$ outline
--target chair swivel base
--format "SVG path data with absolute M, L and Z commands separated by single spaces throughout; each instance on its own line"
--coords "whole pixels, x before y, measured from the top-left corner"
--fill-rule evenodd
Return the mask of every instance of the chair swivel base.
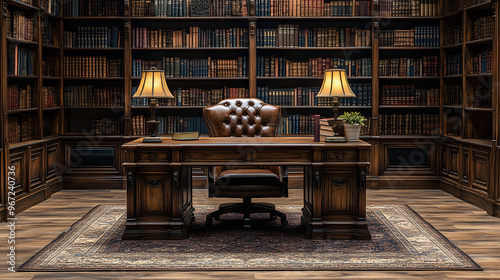
M 250 198 L 244 198 L 242 203 L 227 203 L 219 205 L 219 210 L 213 212 L 207 215 L 206 220 L 206 226 L 209 227 L 212 225 L 213 219 L 218 220 L 221 215 L 228 213 L 238 213 L 244 215 L 244 229 L 250 229 L 250 214 L 255 213 L 270 213 L 270 220 L 275 220 L 278 215 L 281 220 L 281 226 L 287 226 L 288 222 L 285 214 L 275 209 L 274 205 L 270 203 L 252 203 Z

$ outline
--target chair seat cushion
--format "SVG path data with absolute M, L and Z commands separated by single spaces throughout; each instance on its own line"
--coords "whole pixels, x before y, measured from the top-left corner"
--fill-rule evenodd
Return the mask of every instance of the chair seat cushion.
M 283 196 L 283 187 L 279 177 L 272 171 L 264 169 L 236 169 L 232 170 L 223 170 L 215 182 L 216 188 L 216 197 L 275 197 L 279 197 Z

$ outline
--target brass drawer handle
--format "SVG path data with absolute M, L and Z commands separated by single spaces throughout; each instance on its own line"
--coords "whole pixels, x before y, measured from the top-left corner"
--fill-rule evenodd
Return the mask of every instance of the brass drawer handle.
M 153 161 L 157 158 L 158 154 L 156 153 L 148 153 L 147 155 L 149 159 L 149 160 Z
M 336 153 L 335 156 L 338 160 L 343 160 L 344 158 L 343 154 L 339 153 Z

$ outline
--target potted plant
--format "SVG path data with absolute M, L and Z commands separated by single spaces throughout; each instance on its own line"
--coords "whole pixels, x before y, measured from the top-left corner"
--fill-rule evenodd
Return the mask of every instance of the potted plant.
M 354 141 L 359 141 L 359 138 L 361 126 L 365 126 L 365 123 L 366 119 L 363 115 L 358 112 L 345 112 L 338 118 L 341 118 L 345 120 L 344 127 L 345 136 L 347 141 L 356 142 Z

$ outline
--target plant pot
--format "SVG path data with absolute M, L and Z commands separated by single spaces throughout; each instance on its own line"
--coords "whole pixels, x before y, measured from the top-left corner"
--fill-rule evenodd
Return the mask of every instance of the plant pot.
M 349 142 L 354 142 L 359 141 L 359 137 L 360 133 L 361 125 L 350 124 L 344 123 L 344 126 L 343 124 L 346 140 Z

